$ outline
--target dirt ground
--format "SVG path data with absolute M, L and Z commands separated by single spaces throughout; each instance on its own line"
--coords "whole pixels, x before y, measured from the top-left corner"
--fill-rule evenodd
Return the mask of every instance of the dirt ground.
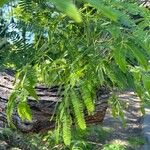
M 140 100 L 133 92 L 129 91 L 128 91 L 121 94 L 117 94 L 124 108 L 124 112 L 126 121 L 126 126 L 124 129 L 122 123 L 119 118 L 116 118 L 112 117 L 111 112 L 111 108 L 108 108 L 107 111 L 104 121 L 100 124 L 97 124 L 89 125 L 87 129 L 89 131 L 84 135 L 82 136 L 88 143 L 93 145 L 89 148 L 83 149 L 84 150 L 131 150 L 142 150 L 141 148 L 144 144 L 144 138 L 142 132 L 142 125 L 143 119 L 142 114 L 140 110 Z M 0 142 L 4 142 L 3 145 L 8 144 L 5 140 Z M 77 139 L 81 136 L 81 133 L 79 133 Z M 21 149 L 25 150 L 29 150 L 26 148 L 21 148 Z M 12 139 L 13 143 L 17 140 Z M 21 142 L 21 145 L 23 145 L 23 142 Z M 24 139 L 24 137 L 21 138 Z M 14 138 L 15 134 L 13 137 Z
M 113 130 L 113 132 L 107 136 L 107 141 L 104 142 L 119 141 L 128 147 L 127 149 L 132 150 L 132 149 L 136 150 L 141 148 L 140 147 L 144 144 L 142 141 L 144 139 L 142 133 L 142 123 L 143 119 L 142 114 L 140 110 L 140 99 L 133 93 L 135 92 L 128 91 L 123 93 L 118 95 L 118 96 L 124 107 L 124 113 L 126 121 L 126 126 L 124 129 L 120 120 L 116 118 L 113 118 L 111 114 L 111 110 L 110 108 L 108 109 L 102 126 L 112 128 Z M 133 142 L 131 141 L 135 142 L 133 146 L 131 148 L 128 144 L 129 142 Z M 139 139 L 139 141 L 137 141 L 137 145 L 135 139 Z

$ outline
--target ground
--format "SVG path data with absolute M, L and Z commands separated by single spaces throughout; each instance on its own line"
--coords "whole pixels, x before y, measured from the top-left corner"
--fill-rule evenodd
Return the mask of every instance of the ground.
M 24 135 L 15 131 L 16 132 L 9 130 L 11 129 L 1 129 L 0 136 L 0 150 L 10 149 L 13 147 L 19 148 L 23 150 L 43 150 L 41 149 L 46 150 L 52 149 L 52 145 L 53 145 L 53 149 L 58 150 L 64 149 L 65 150 L 73 149 L 74 148 L 78 145 L 78 147 L 81 146 L 83 150 L 136 150 L 140 149 L 144 144 L 145 143 L 142 131 L 142 123 L 143 119 L 140 109 L 140 101 L 134 93 L 130 91 L 128 91 L 121 94 L 118 94 L 119 100 L 120 98 L 121 103 L 125 110 L 124 111 L 126 122 L 126 126 L 124 129 L 122 123 L 119 118 L 116 118 L 112 117 L 111 112 L 111 108 L 108 108 L 107 111 L 104 121 L 102 124 L 97 124 L 89 125 L 86 132 L 82 131 L 75 131 L 76 134 L 73 133 L 73 140 L 71 148 L 66 148 L 63 144 L 59 144 L 54 146 L 53 134 L 52 133 L 48 139 L 46 135 L 38 135 L 40 134 L 32 135 Z M 74 133 L 74 128 L 73 131 Z
M 116 119 L 112 117 L 111 113 L 111 109 L 108 109 L 103 124 L 104 127 L 112 128 L 113 130 L 114 131 L 110 134 L 109 135 L 107 139 L 107 142 L 118 142 L 126 147 L 126 149 L 130 150 L 132 149 L 136 150 L 144 144 L 144 139 L 142 131 L 142 127 L 143 117 L 140 108 L 140 99 L 132 92 L 128 91 L 118 95 L 125 109 L 124 111 L 126 122 L 126 126 L 124 129 L 120 120 L 116 118 Z

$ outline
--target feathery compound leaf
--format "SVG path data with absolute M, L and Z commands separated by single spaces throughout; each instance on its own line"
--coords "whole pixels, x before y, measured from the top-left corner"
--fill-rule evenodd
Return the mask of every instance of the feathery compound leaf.
M 27 72 L 26 77 L 31 87 L 32 86 L 33 88 L 33 85 L 34 87 L 37 82 L 37 76 L 35 68 L 28 68 Z
M 142 88 L 141 84 L 135 82 L 135 89 L 137 94 L 140 98 L 141 100 L 142 98 L 142 96 L 144 92 L 143 86 Z
M 109 101 L 110 105 L 111 103 L 112 111 L 112 115 L 115 117 L 118 115 L 120 118 L 122 122 L 124 127 L 126 126 L 126 122 L 125 121 L 123 109 L 121 104 L 118 98 L 115 94 L 113 94 Z
M 66 1 L 58 0 L 49 0 L 54 3 L 59 10 L 65 13 L 70 17 L 74 19 L 75 21 L 79 23 L 80 22 L 82 21 L 81 17 L 76 7 L 73 3 L 72 0 L 64 0 Z
M 119 66 L 119 67 L 124 73 L 126 70 L 126 62 L 124 50 L 119 47 L 117 47 L 113 49 L 114 57 L 116 62 Z
M 80 102 L 76 92 L 73 90 L 71 90 L 70 95 L 71 100 L 74 110 L 75 117 L 79 126 L 81 129 L 85 129 L 86 127 L 86 122 L 85 122 L 83 110 L 82 103 Z
M 65 145 L 70 145 L 71 139 L 71 121 L 70 116 L 67 115 L 67 112 L 66 112 L 63 117 L 63 138 Z
M 146 57 L 139 48 L 138 49 L 136 45 L 135 47 L 135 45 L 130 43 L 129 46 L 129 47 L 136 58 L 139 62 L 145 69 L 146 71 L 148 68 L 148 62 Z
M 102 66 L 98 66 L 96 70 L 97 70 L 97 73 L 100 85 L 103 85 L 104 80 L 105 82 L 104 75 L 103 71 Z
M 140 82 L 141 80 L 142 75 L 141 71 L 139 67 L 135 67 L 137 68 L 132 68 L 131 71 L 135 80 L 135 81 Z
M 114 85 L 116 85 L 117 84 L 120 88 L 124 86 L 122 82 L 124 81 L 120 82 L 118 80 L 118 74 L 116 75 L 115 71 L 116 73 L 115 68 L 112 68 L 114 67 L 110 65 L 110 66 L 107 65 L 105 69 L 105 73 L 110 80 L 113 84 Z M 117 70 L 119 70 L 118 68 Z M 117 66 L 116 65 L 116 67 L 117 67 Z
M 145 113 L 145 107 L 143 102 L 141 102 L 140 109 L 143 115 L 145 115 L 146 111 Z
M 93 102 L 91 94 L 88 88 L 89 87 L 82 86 L 82 92 L 81 90 L 82 98 L 84 101 L 84 103 L 87 109 L 88 113 L 89 114 L 93 112 L 94 110 L 94 102 Z
M 26 103 L 28 102 L 23 101 L 25 102 L 20 102 L 18 105 L 17 109 L 18 113 L 22 120 L 28 119 L 26 120 L 32 121 L 32 117 L 31 110 L 28 104 Z
M 105 4 L 101 4 L 103 3 L 99 1 L 101 0 L 88 0 L 89 3 L 96 8 L 106 17 L 113 21 L 117 21 L 118 17 L 119 17 L 119 13 L 115 10 L 110 7 L 106 6 L 103 5 Z
M 13 110 L 15 103 L 15 101 L 17 97 L 17 93 L 15 92 L 13 92 L 10 96 L 8 101 L 7 108 L 6 112 L 7 116 L 8 123 L 11 124 L 12 120 L 12 116 Z

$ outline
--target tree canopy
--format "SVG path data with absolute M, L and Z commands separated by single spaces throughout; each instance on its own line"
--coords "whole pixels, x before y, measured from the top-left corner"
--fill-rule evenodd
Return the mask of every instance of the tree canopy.
M 75 121 L 77 126 L 82 129 L 86 128 L 84 116 L 84 109 L 90 114 L 94 111 L 94 106 L 97 89 L 102 86 L 108 86 L 113 93 L 110 102 L 115 114 L 120 116 L 123 122 L 124 121 L 122 109 L 118 99 L 116 99 L 113 90 L 114 88 L 120 91 L 129 88 L 133 89 L 141 99 L 141 109 L 144 114 L 144 103 L 149 105 L 150 93 L 149 58 L 150 50 L 150 35 L 149 31 L 150 21 L 150 11 L 146 8 L 140 5 L 137 1 L 116 0 L 96 0 L 74 1 L 68 0 L 64 1 L 58 0 L 27 0 L 11 1 L 3 0 L 0 4 L 2 7 L 2 12 L 8 16 L 3 15 L 1 23 L 6 27 L 5 34 L 9 36 L 1 35 L 5 32 L 1 29 L 0 34 L 1 39 L 7 38 L 6 47 L 0 48 L 0 56 L 1 68 L 9 68 L 16 71 L 16 82 L 18 78 L 20 81 L 15 83 L 15 88 L 9 99 L 7 111 L 8 122 L 11 123 L 11 116 L 13 112 L 13 108 L 17 105 L 19 115 L 24 119 L 32 120 L 31 113 L 27 103 L 27 97 L 30 95 L 38 100 L 35 87 L 38 82 L 50 87 L 57 85 L 60 89 L 64 88 L 63 98 L 61 103 L 57 108 L 56 126 L 58 130 L 63 127 L 63 138 L 66 145 L 70 145 L 71 135 L 71 124 Z M 73 110 L 73 115 L 71 110 Z

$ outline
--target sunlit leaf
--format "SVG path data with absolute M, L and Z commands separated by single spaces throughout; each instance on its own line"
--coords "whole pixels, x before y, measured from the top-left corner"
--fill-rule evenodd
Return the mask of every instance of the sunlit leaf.
M 150 95 L 150 75 L 143 75 L 143 80 L 145 89 L 147 90 Z
M 65 145 L 70 145 L 71 141 L 71 122 L 69 118 L 71 118 L 67 115 L 69 114 L 64 114 L 63 119 L 63 138 Z
M 122 48 L 122 49 L 119 47 L 115 47 L 113 51 L 115 60 L 116 62 L 119 66 L 122 71 L 125 72 L 126 70 L 127 65 L 126 60 L 126 55 L 124 51 L 126 50 Z
M 72 0 L 64 0 L 66 1 L 58 0 L 49 0 L 54 3 L 59 10 L 65 13 L 70 17 L 72 18 L 77 22 L 81 22 L 82 21 L 81 16 L 75 5 L 72 3 Z
M 119 16 L 118 12 L 114 9 L 113 9 L 110 7 L 103 5 L 101 1 L 99 0 L 88 0 L 89 3 L 96 8 L 105 16 L 111 20 L 114 21 L 118 21 L 116 20 L 120 17 Z
M 132 52 L 141 65 L 147 70 L 148 68 L 148 63 L 147 58 L 142 52 L 140 49 L 141 48 L 139 48 L 133 44 L 129 44 L 130 46 L 129 47 Z
M 81 129 L 85 129 L 86 127 L 86 125 L 84 117 L 82 104 L 79 100 L 79 98 L 77 94 L 73 89 L 71 92 L 70 98 L 71 96 L 71 101 L 74 109 L 74 113 L 78 124 Z
M 22 120 L 28 119 L 26 120 L 31 121 L 32 121 L 32 115 L 31 110 L 28 104 L 26 103 L 28 102 L 23 101 L 25 102 L 20 102 L 18 105 L 17 109 L 18 113 Z
M 7 109 L 7 111 L 6 109 L 8 123 L 11 124 L 12 122 L 12 116 L 15 104 L 15 102 L 17 98 L 17 93 L 15 92 L 13 92 L 10 96 L 8 100 Z

